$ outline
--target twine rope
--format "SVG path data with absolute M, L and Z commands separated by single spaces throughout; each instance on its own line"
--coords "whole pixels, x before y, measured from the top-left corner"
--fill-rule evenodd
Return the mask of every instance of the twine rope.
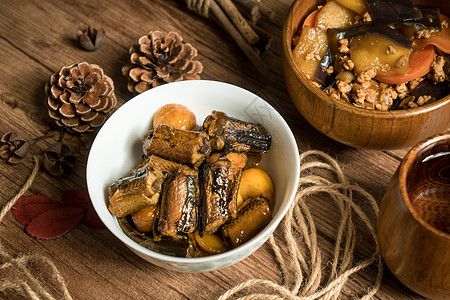
M 378 207 L 374 198 L 363 189 L 348 182 L 337 162 L 328 155 L 322 152 L 311 150 L 300 155 L 300 178 L 295 200 L 284 219 L 282 228 L 284 232 L 287 254 L 283 254 L 280 246 L 283 241 L 276 241 L 274 236 L 269 237 L 269 241 L 281 273 L 281 284 L 269 280 L 257 279 L 250 279 L 232 288 L 223 294 L 219 299 L 223 300 L 228 299 L 244 289 L 262 287 L 270 293 L 255 292 L 244 296 L 238 299 L 246 300 L 267 299 L 307 300 L 324 299 L 339 299 L 343 288 L 353 274 L 377 262 L 377 275 L 372 287 L 366 288 L 366 292 L 360 299 L 368 299 L 375 295 L 381 284 L 383 272 L 383 264 L 380 253 L 375 229 L 367 215 L 359 205 L 354 202 L 353 194 L 358 193 L 370 204 L 369 208 L 378 216 Z M 63 294 L 64 299 L 72 299 L 61 274 L 51 260 L 39 254 L 20 255 L 14 258 L 0 245 L 0 270 L 8 268 L 14 268 L 23 274 L 21 278 L 8 278 L 0 280 L 0 291 L 13 290 L 19 293 L 26 294 L 32 299 L 55 299 L 32 273 L 26 263 L 35 262 L 41 262 L 48 265 Z M 318 245 L 316 228 L 313 217 L 306 203 L 308 197 L 319 194 L 326 194 L 337 206 L 341 215 L 341 220 L 338 227 L 335 246 L 332 261 L 328 263 L 332 267 L 328 279 L 322 277 L 322 252 Z M 368 258 L 352 266 L 354 255 L 356 239 L 356 231 L 353 221 L 353 215 L 359 217 L 367 227 L 376 247 L 374 253 Z M 15 203 L 31 186 L 39 170 L 41 163 L 41 157 L 34 156 L 35 164 L 32 173 L 17 195 L 4 205 L 0 213 L 0 222 Z M 313 174 L 318 170 L 326 170 L 337 178 L 337 182 L 331 181 L 323 177 Z M 313 162 L 307 162 L 312 158 Z
M 193 11 L 198 14 L 206 18 L 210 17 L 209 16 L 209 9 L 211 0 L 186 0 L 186 3 L 189 10 Z
M 49 267 L 64 296 L 64 299 L 71 300 L 72 298 L 68 290 L 61 274 L 52 261 L 46 257 L 36 253 L 35 254 L 21 255 L 14 257 L 9 254 L 0 243 L 0 271 L 9 268 L 15 268 L 23 276 L 20 278 L 7 278 L 0 280 L 0 291 L 13 290 L 19 293 L 27 295 L 32 299 L 47 299 L 52 300 L 56 299 L 35 276 L 33 276 L 31 268 L 27 266 L 28 263 L 35 262 L 41 262 Z M 0 224 L 7 212 L 8 212 L 21 196 L 22 197 L 32 184 L 37 175 L 43 158 L 34 155 L 34 167 L 31 174 L 19 192 L 8 202 L 3 206 L 0 212 Z
M 246 289 L 252 289 L 265 288 L 266 293 L 256 292 L 243 296 L 239 299 L 290 299 L 294 300 L 339 299 L 345 285 L 352 275 L 372 265 L 376 265 L 377 275 L 371 287 L 365 287 L 361 299 L 370 299 L 379 289 L 383 274 L 383 265 L 375 229 L 366 212 L 353 199 L 354 194 L 360 194 L 369 205 L 365 210 L 369 209 L 378 216 L 378 206 L 374 198 L 368 192 L 356 185 L 350 184 L 341 169 L 336 160 L 321 151 L 311 150 L 300 155 L 300 177 L 297 192 L 293 203 L 283 221 L 282 229 L 288 254 L 283 254 L 280 245 L 284 243 L 272 236 L 268 239 L 281 272 L 281 284 L 269 280 L 255 279 L 250 279 L 230 289 L 220 296 L 219 300 L 225 300 Z M 337 207 L 341 215 L 341 219 L 336 234 L 336 243 L 331 261 L 326 264 L 331 266 L 328 279 L 323 277 L 322 251 L 318 245 L 316 228 L 313 217 L 306 203 L 312 195 L 327 195 Z M 361 220 L 368 230 L 375 245 L 375 249 L 371 256 L 353 265 L 356 240 L 356 229 L 354 223 L 355 216 Z M 313 173 L 326 171 L 336 180 L 329 180 Z

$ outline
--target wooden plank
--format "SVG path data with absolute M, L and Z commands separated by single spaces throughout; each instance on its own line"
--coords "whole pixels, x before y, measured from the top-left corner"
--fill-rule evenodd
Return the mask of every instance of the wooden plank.
M 128 48 L 150 30 L 177 31 L 200 51 L 198 58 L 204 65 L 202 78 L 228 82 L 245 88 L 264 98 L 280 112 L 293 131 L 301 152 L 312 149 L 325 151 L 337 159 L 351 182 L 356 183 L 371 193 L 379 204 L 390 178 L 407 150 L 383 151 L 357 150 L 332 141 L 315 130 L 298 114 L 285 89 L 280 60 L 282 23 L 292 0 L 268 1 L 262 3 L 277 13 L 271 22 L 264 21 L 260 25 L 274 37 L 273 45 L 269 51 L 260 54 L 272 71 L 266 76 L 260 76 L 235 44 L 219 27 L 187 10 L 181 1 L 152 0 L 110 1 L 87 0 L 61 1 L 18 0 L 0 2 L 0 49 L 2 56 L 0 63 L 0 133 L 16 130 L 31 138 L 41 135 L 53 128 L 44 106 L 44 86 L 51 74 L 65 65 L 82 61 L 99 64 L 115 83 L 117 96 L 120 106 L 133 96 L 126 88 L 127 79 L 121 74 L 121 68 L 129 59 Z M 251 278 L 269 279 L 280 284 L 281 278 L 270 246 L 266 243 L 254 254 L 241 262 L 222 270 L 198 274 L 181 273 L 164 270 L 140 259 L 109 232 L 80 224 L 74 230 L 60 238 L 49 241 L 36 240 L 25 234 L 21 225 L 8 213 L 0 227 L 0 243 L 12 254 L 37 252 L 51 258 L 61 272 L 74 299 L 136 299 L 141 298 L 164 299 L 209 299 L 218 297 L 227 290 Z M 44 172 L 39 173 L 29 193 L 44 194 L 58 200 L 65 189 L 86 188 L 85 169 L 89 146 L 94 134 L 86 138 L 68 134 L 67 141 L 79 148 L 78 164 L 71 176 L 64 178 L 56 178 Z M 5 203 L 14 196 L 26 180 L 33 167 L 32 155 L 42 153 L 56 138 L 37 143 L 30 151 L 30 155 L 19 164 L 12 166 L 0 160 L 0 203 Z M 327 198 L 317 197 L 308 203 L 316 222 L 324 261 L 331 259 L 334 248 L 334 236 L 340 215 Z M 104 46 L 95 52 L 88 52 L 79 48 L 76 41 L 76 32 L 89 26 L 104 26 L 107 36 Z M 421 298 L 405 288 L 388 271 L 375 299 L 417 299 Z M 350 296 L 375 280 L 376 268 L 372 266 L 350 281 L 343 294 Z M 357 243 L 357 258 L 362 259 L 373 251 L 373 244 L 360 221 L 355 221 L 361 232 Z M 62 295 L 54 281 L 49 280 L 46 284 L 55 295 Z M 46 268 L 35 273 L 44 281 L 51 277 Z M 12 268 L 0 272 L 1 277 L 18 275 Z M 0 297 L 15 299 L 19 295 L 7 290 Z M 277 240 L 283 240 L 283 231 L 279 228 L 275 233 Z M 377 219 L 372 215 L 371 220 L 375 224 Z

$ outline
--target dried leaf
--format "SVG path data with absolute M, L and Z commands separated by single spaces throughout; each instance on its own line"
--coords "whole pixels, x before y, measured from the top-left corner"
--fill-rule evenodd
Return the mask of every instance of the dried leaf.
M 12 206 L 11 211 L 14 217 L 17 221 L 23 225 L 28 225 L 31 221 L 34 218 L 46 211 L 50 209 L 61 208 L 65 206 L 63 204 L 43 195 L 30 195 L 28 196 L 24 196 L 18 199 L 16 203 Z
M 64 191 L 62 197 L 62 201 L 68 206 L 80 207 L 85 211 L 85 215 L 83 221 L 89 225 L 93 227 L 100 228 L 105 228 L 105 226 L 100 219 L 97 214 L 93 206 L 89 196 L 88 191 L 84 189 L 78 190 L 68 190 Z
M 83 219 L 84 215 L 84 210 L 79 207 L 63 207 L 61 208 L 49 209 L 32 219 L 26 228 L 27 233 L 36 238 L 45 240 L 52 239 L 59 237 L 66 233 L 72 229 Z

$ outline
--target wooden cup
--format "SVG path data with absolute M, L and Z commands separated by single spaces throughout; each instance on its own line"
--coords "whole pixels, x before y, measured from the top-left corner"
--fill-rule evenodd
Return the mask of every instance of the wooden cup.
M 382 200 L 378 222 L 378 239 L 382 255 L 387 265 L 394 275 L 406 286 L 420 295 L 434 299 L 450 299 L 450 136 L 449 132 L 436 135 L 414 146 L 406 155 L 393 177 Z

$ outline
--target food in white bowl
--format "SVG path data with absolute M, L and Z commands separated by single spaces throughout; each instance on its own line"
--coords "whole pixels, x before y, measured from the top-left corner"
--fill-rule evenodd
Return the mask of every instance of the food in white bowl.
M 225 267 L 237 262 L 254 252 L 268 239 L 287 211 L 294 198 L 299 175 L 298 152 L 295 140 L 287 124 L 272 107 L 259 97 L 245 90 L 228 84 L 210 81 L 187 81 L 165 85 L 148 91 L 137 96 L 125 104 L 111 116 L 99 132 L 92 146 L 88 161 L 87 170 L 88 189 L 95 209 L 104 223 L 111 232 L 137 254 L 148 261 L 165 268 L 182 271 L 209 271 Z M 168 103 L 177 103 L 189 108 L 199 120 L 203 120 L 214 110 L 223 112 L 235 118 L 264 126 L 272 137 L 272 145 L 270 151 L 264 154 L 259 167 L 264 170 L 272 177 L 274 189 L 273 199 L 275 199 L 272 212 L 272 219 L 257 235 L 233 249 L 217 254 L 211 254 L 205 257 L 177 257 L 156 252 L 138 244 L 123 231 L 116 217 L 108 211 L 108 188 L 112 182 L 127 175 L 129 171 L 138 165 L 142 158 L 142 138 L 152 127 L 153 117 L 158 110 Z
M 165 254 L 182 257 L 200 257 L 220 253 L 240 245 L 252 238 L 270 222 L 272 214 L 273 183 L 269 175 L 263 170 L 255 167 L 261 159 L 264 152 L 270 151 L 271 136 L 262 125 L 234 119 L 219 111 L 212 111 L 200 126 L 194 122 L 195 118 L 193 113 L 183 105 L 171 103 L 164 106 L 158 110 L 153 118 L 153 127 L 142 138 L 143 160 L 125 176 L 114 181 L 108 189 L 110 212 L 117 217 L 121 227 L 130 238 L 148 249 Z

